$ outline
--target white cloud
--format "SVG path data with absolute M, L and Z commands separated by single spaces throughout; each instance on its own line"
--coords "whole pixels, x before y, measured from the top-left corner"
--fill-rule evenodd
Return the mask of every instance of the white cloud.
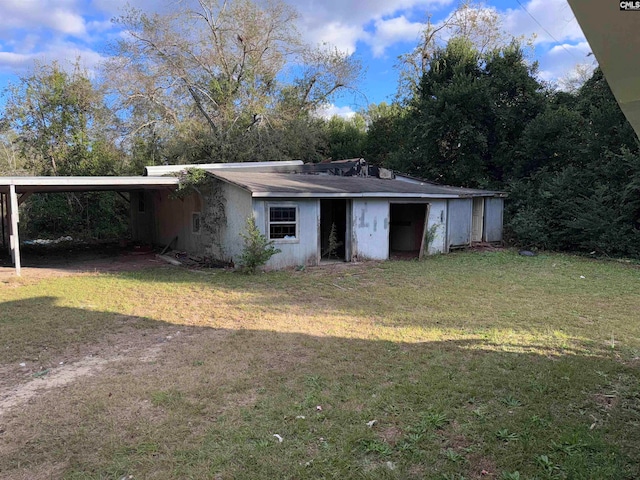
M 370 0 L 366 2 L 360 1 L 338 0 L 311 1 L 303 2 L 290 0 L 291 4 L 299 11 L 302 16 L 313 19 L 318 29 L 326 24 L 337 21 L 343 23 L 359 25 L 364 25 L 373 20 L 389 16 L 393 16 L 399 12 L 411 9 L 435 10 L 447 5 L 453 4 L 454 0 Z
M 369 40 L 374 56 L 378 57 L 383 55 L 386 49 L 390 46 L 398 42 L 412 41 L 417 43 L 420 33 L 424 28 L 424 24 L 417 22 L 410 22 L 403 14 L 401 16 L 386 20 L 381 19 L 375 20 L 375 35 L 371 36 Z
M 119 15 L 129 6 L 149 13 L 165 11 L 175 6 L 176 2 L 175 0 L 93 0 L 92 5 L 94 8 L 110 16 L 115 16 Z
M 363 41 L 370 45 L 378 56 L 382 54 L 386 48 L 397 42 L 415 39 L 416 24 L 411 23 L 402 12 L 409 11 L 435 11 L 454 2 L 454 0 L 371 0 L 367 2 L 343 0 L 335 0 L 296 2 L 288 0 L 299 12 L 301 17 L 299 27 L 305 39 L 312 44 L 327 43 L 349 53 L 354 53 L 358 41 Z M 367 31 L 367 27 L 373 27 L 373 32 Z
M 577 65 L 582 65 L 587 64 L 595 67 L 595 60 L 593 56 L 586 57 L 591 51 L 589 44 L 585 41 L 574 45 L 570 44 L 563 44 L 557 45 L 552 48 L 545 54 L 541 56 L 539 61 L 540 67 L 539 76 L 544 80 L 554 82 L 561 78 L 571 74 L 575 69 Z
M 524 8 L 508 9 L 505 13 L 505 29 L 515 36 L 523 35 L 527 40 L 535 34 L 534 44 L 554 43 L 566 41 L 575 42 L 584 41 L 585 37 L 569 5 L 566 0 L 532 0 L 523 4 Z
M 0 9 L 3 13 L 0 19 L 0 32 L 9 33 L 14 29 L 48 29 L 65 35 L 82 36 L 86 34 L 86 27 L 84 18 L 78 13 L 79 9 L 73 0 L 60 0 L 48 2 L 46 8 L 40 0 L 0 0 Z
M 73 43 L 63 42 L 56 42 L 48 45 L 46 49 L 36 52 L 18 53 L 5 51 L 0 53 L 0 72 L 13 73 L 24 73 L 29 71 L 33 67 L 36 62 L 50 63 L 54 61 L 58 62 L 61 68 L 71 68 L 76 60 L 80 59 L 80 64 L 91 75 L 106 58 L 89 48 L 81 47 Z
M 346 119 L 352 118 L 356 113 L 351 107 L 347 106 L 339 107 L 334 104 L 326 104 L 317 109 L 315 113 L 319 118 L 329 119 L 336 115 L 342 117 Z
M 354 53 L 356 49 L 356 43 L 365 36 L 365 32 L 360 27 L 343 24 L 339 22 L 334 22 L 323 25 L 322 29 L 314 28 L 306 29 L 306 41 L 312 45 L 321 45 L 325 44 L 340 51 L 350 54 Z

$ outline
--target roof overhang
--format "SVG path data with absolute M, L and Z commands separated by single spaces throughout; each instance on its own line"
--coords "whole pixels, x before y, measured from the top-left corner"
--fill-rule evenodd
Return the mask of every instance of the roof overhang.
M 392 198 L 413 199 L 451 199 L 481 197 L 506 197 L 506 194 L 497 194 L 492 192 L 485 194 L 470 194 L 466 195 L 442 194 L 401 193 L 383 192 L 347 193 L 302 193 L 280 192 L 252 192 L 252 198 L 383 198 L 388 199 Z
M 31 177 L 22 176 L 20 177 L 0 177 L 0 192 L 8 193 L 11 185 L 15 187 L 16 193 L 44 193 L 67 192 L 100 191 L 126 191 L 150 189 L 174 188 L 178 185 L 179 179 L 175 177 L 158 177 L 124 176 L 120 177 L 112 176 L 97 176 L 93 177 L 71 176 L 35 176 Z
M 275 161 L 253 162 L 227 163 L 197 164 L 173 165 L 151 166 L 145 167 L 144 176 L 155 176 L 174 175 L 186 170 L 193 169 L 199 169 L 207 171 L 245 171 L 249 170 L 253 172 L 288 172 L 304 166 L 303 160 L 293 160 L 291 161 Z
M 571 7 L 607 80 L 610 87 L 623 112 L 640 138 L 640 10 L 622 10 L 622 4 L 640 5 L 637 1 L 627 2 L 622 2 L 598 0 L 568 0 Z

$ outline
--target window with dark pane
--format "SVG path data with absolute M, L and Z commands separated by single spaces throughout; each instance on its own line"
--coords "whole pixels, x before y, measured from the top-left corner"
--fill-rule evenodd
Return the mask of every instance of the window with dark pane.
M 288 240 L 297 238 L 297 211 L 296 207 L 275 206 L 273 207 L 269 207 L 269 239 L 279 239 Z
M 201 233 L 201 214 L 198 212 L 194 212 L 192 215 L 192 233 L 197 234 Z
M 296 207 L 270 207 L 270 222 L 296 222 Z

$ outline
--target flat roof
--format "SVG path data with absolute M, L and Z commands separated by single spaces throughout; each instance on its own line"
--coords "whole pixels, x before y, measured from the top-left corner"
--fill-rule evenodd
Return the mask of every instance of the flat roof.
M 146 166 L 144 172 L 144 176 L 159 176 L 175 174 L 185 170 L 195 168 L 205 170 L 247 170 L 265 172 L 276 172 L 291 171 L 304 165 L 303 160 L 292 160 L 290 161 L 274 161 L 252 162 L 221 163 L 199 164 L 172 165 L 152 166 Z
M 8 193 L 10 185 L 14 185 L 17 193 L 43 193 L 89 191 L 127 191 L 144 189 L 171 188 L 177 186 L 179 179 L 174 177 L 114 176 L 16 176 L 12 177 L 0 177 L 0 192 Z
M 406 182 L 394 179 L 381 179 L 373 177 L 341 176 L 314 174 L 273 173 L 261 173 L 234 171 L 217 171 L 208 171 L 213 176 L 251 192 L 252 197 L 306 197 L 314 198 L 325 197 L 375 197 L 418 198 L 455 198 L 481 196 L 505 196 L 502 192 L 439 185 L 428 182 L 420 183 Z

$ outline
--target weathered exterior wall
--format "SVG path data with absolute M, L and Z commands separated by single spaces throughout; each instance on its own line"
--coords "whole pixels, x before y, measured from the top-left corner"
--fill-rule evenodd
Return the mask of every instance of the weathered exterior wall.
M 188 252 L 195 255 L 206 255 L 207 246 L 211 244 L 211 235 L 203 229 L 197 234 L 192 233 L 192 213 L 201 212 L 204 202 L 200 195 L 193 194 L 181 199 L 173 199 L 168 191 L 156 191 L 154 197 L 155 222 L 154 243 L 164 246 L 177 237 L 174 248 Z
M 131 193 L 132 234 L 135 240 L 164 246 L 177 237 L 175 248 L 197 255 L 202 255 L 237 263 L 244 247 L 241 235 L 246 230 L 246 219 L 252 214 L 261 233 L 268 234 L 268 205 L 296 205 L 298 214 L 298 233 L 296 239 L 276 240 L 276 245 L 281 251 L 269 260 L 267 267 L 276 269 L 290 266 L 318 264 L 320 260 L 320 200 L 292 198 L 272 199 L 253 199 L 248 191 L 234 185 L 213 178 L 207 185 L 199 186 L 200 193 L 194 193 L 181 200 L 172 198 L 167 190 Z M 405 199 L 383 198 L 354 198 L 346 204 L 348 209 L 346 234 L 351 237 L 345 242 L 353 260 L 375 259 L 382 260 L 389 258 L 390 225 L 390 204 L 395 203 L 425 203 L 425 200 L 410 202 Z M 427 254 L 447 253 L 450 248 L 470 245 L 472 232 L 472 198 L 457 199 L 428 199 L 430 207 L 427 227 L 432 235 Z M 496 242 L 502 241 L 503 199 L 486 197 L 483 241 Z M 200 234 L 193 231 L 192 214 L 199 211 L 201 225 Z M 145 195 L 144 212 L 139 211 L 139 195 Z M 404 234 L 402 229 L 397 229 L 396 235 Z M 399 246 L 405 245 L 401 240 L 396 239 Z
M 207 184 L 198 186 L 199 193 L 195 192 L 182 199 L 175 199 L 166 191 L 157 191 L 152 193 L 154 226 L 153 231 L 153 242 L 159 245 L 165 245 L 177 237 L 175 248 L 196 255 L 207 256 L 220 260 L 229 260 L 237 258 L 242 249 L 242 242 L 239 234 L 244 230 L 246 219 L 251 213 L 251 197 L 250 193 L 238 187 L 212 178 Z M 193 213 L 200 213 L 200 233 L 193 232 Z
M 139 191 L 130 193 L 130 219 L 132 240 L 142 243 L 154 243 L 154 191 Z M 140 208 L 143 204 L 145 210 L 141 211 Z
M 353 235 L 352 242 L 352 258 L 362 260 L 366 259 L 383 260 L 387 259 L 389 255 L 389 216 L 390 212 L 388 199 L 354 199 L 352 203 L 352 229 Z
M 268 210 L 269 205 L 298 206 L 298 238 L 294 240 L 275 240 L 275 247 L 282 251 L 274 256 L 267 262 L 266 267 L 276 269 L 299 265 L 316 265 L 319 261 L 319 234 L 320 212 L 320 201 L 316 199 L 257 199 L 253 199 L 253 213 L 258 227 L 264 235 L 268 236 L 267 228 Z
M 446 237 L 447 229 L 447 200 L 436 200 L 430 199 L 430 208 L 427 229 L 433 229 L 434 236 L 428 247 L 428 254 L 446 253 L 447 251 Z
M 447 239 L 447 250 L 452 247 L 456 247 L 469 245 L 471 241 L 472 217 L 472 198 L 464 199 L 452 199 L 448 200 Z
M 224 198 L 226 199 L 226 228 L 223 232 L 222 239 L 222 259 L 227 260 L 232 260 L 237 263 L 243 249 L 243 239 L 240 235 L 246 231 L 246 222 L 248 217 L 252 215 L 252 201 L 251 194 L 247 191 L 234 185 L 223 183 L 222 185 Z
M 503 233 L 503 220 L 504 198 L 486 198 L 485 207 L 484 242 L 501 242 Z

